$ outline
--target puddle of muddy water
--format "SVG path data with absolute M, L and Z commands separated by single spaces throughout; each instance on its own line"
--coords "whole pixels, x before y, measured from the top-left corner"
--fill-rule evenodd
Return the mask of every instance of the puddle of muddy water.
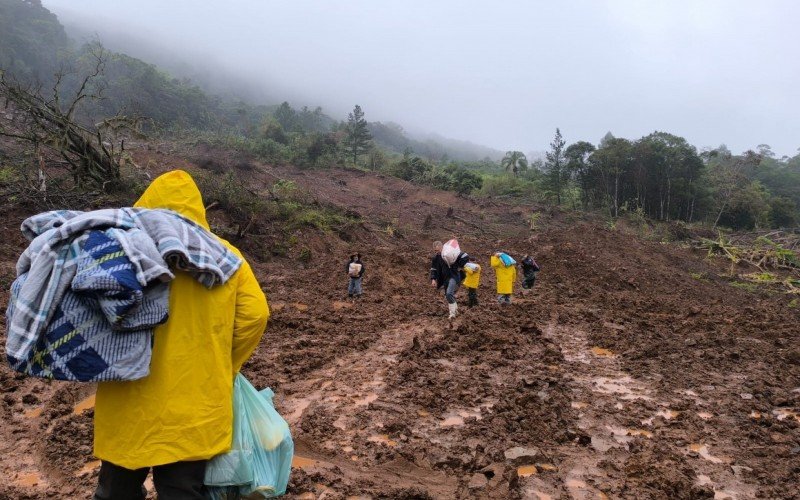
M 43 411 L 43 407 L 39 407 L 25 411 L 24 414 L 25 418 L 30 419 L 34 419 L 40 417 Z
M 731 490 L 724 490 L 718 489 L 719 485 L 712 480 L 709 475 L 701 474 L 697 474 L 697 484 L 700 486 L 710 486 L 714 492 L 713 498 L 716 500 L 734 500 L 740 498 L 749 498 L 753 496 L 743 491 Z
M 310 405 L 313 401 L 313 397 L 308 397 L 297 400 L 295 404 L 294 410 L 287 417 L 288 422 L 291 423 L 297 422 L 299 420 L 303 413 Z
M 708 420 L 712 418 L 713 418 L 713 414 L 708 412 L 699 412 L 698 411 L 697 416 L 703 420 Z
M 707 445 L 699 443 L 694 443 L 689 445 L 688 450 L 696 453 L 702 458 L 706 460 L 716 464 L 723 463 L 724 459 L 711 455 Z
M 636 383 L 629 375 L 617 378 L 601 377 L 593 378 L 592 383 L 597 391 L 602 393 L 619 395 L 622 400 L 630 400 L 639 399 L 648 400 L 652 399 L 649 395 L 644 394 L 644 390 L 636 387 Z
M 356 399 L 355 404 L 358 406 L 366 406 L 375 401 L 378 399 L 378 395 L 374 393 L 371 393 L 360 399 Z
M 607 430 L 611 433 L 615 441 L 621 444 L 626 444 L 632 442 L 637 437 L 643 437 L 649 439 L 653 438 L 653 433 L 647 430 L 641 429 L 635 429 L 613 426 L 606 426 Z
M 95 460 L 87 463 L 75 474 L 78 477 L 88 474 L 99 468 L 101 465 L 101 460 Z
M 320 463 L 316 460 L 310 458 L 304 457 L 295 454 L 292 458 L 291 468 L 298 468 L 303 469 L 313 467 Z
M 666 409 L 662 409 L 657 411 L 656 415 L 652 417 L 642 420 L 642 424 L 650 426 L 654 423 L 655 418 L 660 417 L 666 420 L 671 420 L 676 418 L 679 416 L 680 412 L 673 410 Z
M 576 409 L 583 409 L 589 406 L 589 403 L 585 402 L 580 402 L 574 401 L 570 403 L 571 408 Z
M 521 478 L 530 476 L 538 474 L 538 468 L 534 465 L 524 465 L 526 466 L 521 466 L 517 468 L 517 475 Z
M 464 418 L 458 415 L 454 415 L 456 416 L 445 417 L 440 424 L 441 427 L 460 426 L 464 424 Z
M 591 348 L 592 355 L 593 354 L 599 357 L 614 357 L 616 356 L 614 352 L 609 349 L 598 347 L 599 346 L 595 346 Z
M 460 426 L 464 425 L 466 417 L 467 418 L 473 417 L 479 420 L 483 419 L 479 407 L 478 409 L 468 410 L 460 410 L 456 412 L 452 412 L 443 416 L 443 420 L 439 423 L 440 427 L 447 427 Z M 491 405 L 487 405 L 486 407 L 491 407 Z
M 390 447 L 395 447 L 397 444 L 397 442 L 393 440 L 386 434 L 382 434 L 378 435 L 373 435 L 367 438 L 368 441 L 381 444 L 384 444 Z
M 44 481 L 40 474 L 37 472 L 26 472 L 18 475 L 14 482 L 18 486 L 28 488 L 42 485 Z
M 85 411 L 94 407 L 95 405 L 95 394 L 92 394 L 75 405 L 73 411 L 74 414 L 79 415 Z

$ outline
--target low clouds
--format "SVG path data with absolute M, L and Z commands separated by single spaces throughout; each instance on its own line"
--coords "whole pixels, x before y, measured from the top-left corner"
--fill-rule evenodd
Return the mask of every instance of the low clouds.
M 789 1 L 579 1 L 557 2 L 510 1 L 498 2 L 445 1 L 421 2 L 235 0 L 227 2 L 176 0 L 82 0 L 43 0 L 67 25 L 89 26 L 103 40 L 115 40 L 133 55 L 152 60 L 183 58 L 189 63 L 181 71 L 205 77 L 219 87 L 245 88 L 259 100 L 289 101 L 294 105 L 320 105 L 341 119 L 355 102 L 361 104 L 369 120 L 396 121 L 411 130 L 435 132 L 503 149 L 544 150 L 559 126 L 568 142 L 586 140 L 596 143 L 609 130 L 618 136 L 637 138 L 658 129 L 682 135 L 700 148 L 725 143 L 736 152 L 767 142 L 780 155 L 794 155 L 800 145 L 800 35 L 794 25 L 800 14 L 800 3 Z

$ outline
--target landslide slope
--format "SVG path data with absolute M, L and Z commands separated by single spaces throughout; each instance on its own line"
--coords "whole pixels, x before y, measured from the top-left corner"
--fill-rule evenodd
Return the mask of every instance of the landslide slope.
M 235 243 L 245 251 L 267 292 L 273 315 L 262 343 L 243 371 L 257 387 L 272 386 L 277 408 L 291 424 L 297 452 L 289 498 L 694 498 L 708 496 L 792 498 L 800 481 L 800 363 L 798 313 L 784 296 L 753 293 L 720 280 L 718 264 L 683 246 L 646 240 L 587 216 L 498 201 L 465 198 L 379 175 L 352 170 L 310 171 L 256 164 L 244 175 L 253 192 L 265 195 L 277 180 L 292 181 L 313 206 L 338 211 L 357 221 L 345 229 L 325 232 L 302 225 L 282 234 L 254 233 Z M 98 465 L 91 456 L 92 387 L 26 379 L 0 368 L 2 439 L 0 498 L 90 498 Z M 484 268 L 478 306 L 447 322 L 444 300 L 427 279 L 431 242 L 455 236 Z M 543 268 L 533 292 L 506 308 L 495 304 L 489 254 L 502 249 L 516 256 L 531 251 Z M 10 210 L 2 216 L 6 237 L 0 246 L 4 302 L 16 259 L 25 243 L 16 228 L 27 213 Z M 355 303 L 346 300 L 346 255 L 360 250 L 367 268 L 363 298 Z M 184 156 L 161 155 L 155 163 L 199 170 Z M 229 227 L 230 215 L 218 210 L 209 212 L 215 229 Z M 141 165 L 154 158 L 152 150 L 137 152 Z M 536 230 L 530 229 L 530 214 L 542 212 Z

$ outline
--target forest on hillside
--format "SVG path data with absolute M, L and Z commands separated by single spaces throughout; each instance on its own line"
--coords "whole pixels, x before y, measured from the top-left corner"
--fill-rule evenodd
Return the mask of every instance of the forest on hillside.
M 255 160 L 276 164 L 290 164 L 305 168 L 355 167 L 382 172 L 416 183 L 464 194 L 533 200 L 575 209 L 597 211 L 614 218 L 628 214 L 659 220 L 700 223 L 737 230 L 796 227 L 800 220 L 800 155 L 778 158 L 765 143 L 737 155 L 724 146 L 700 151 L 681 137 L 660 130 L 640 138 L 621 138 L 609 133 L 596 144 L 582 139 L 568 144 L 558 129 L 544 160 L 528 160 L 521 151 L 508 151 L 502 158 L 490 149 L 463 141 L 413 139 L 399 124 L 367 121 L 368 112 L 356 104 L 347 119 L 338 120 L 325 113 L 321 107 L 295 109 L 289 102 L 256 104 L 211 95 L 192 81 L 172 77 L 155 66 L 125 54 L 106 50 L 99 41 L 79 45 L 70 39 L 56 17 L 36 0 L 0 0 L 0 64 L 6 106 L 21 110 L 33 102 L 67 111 L 66 116 L 102 144 L 112 122 L 114 138 L 132 133 L 234 150 Z M 5 123 L 5 131 L 14 130 L 25 118 L 16 116 L 17 123 Z M 52 144 L 34 133 L 38 145 Z

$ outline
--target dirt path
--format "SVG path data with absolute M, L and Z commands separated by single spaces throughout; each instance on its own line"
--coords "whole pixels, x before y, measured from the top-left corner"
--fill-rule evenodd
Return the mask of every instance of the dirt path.
M 358 410 L 369 408 L 393 411 L 394 405 L 384 393 L 386 386 L 384 379 L 390 367 L 396 364 L 398 355 L 413 345 L 430 322 L 423 320 L 403 323 L 385 331 L 366 349 L 337 359 L 333 365 L 317 370 L 301 381 L 284 385 L 282 390 L 294 396 L 287 396 L 282 403 L 287 410 L 286 417 L 290 425 L 309 427 L 314 420 L 314 415 L 338 416 L 331 424 L 338 431 L 327 439 L 315 442 L 301 439 L 297 441 L 293 466 L 311 475 L 318 471 L 336 469 L 350 480 L 378 483 L 385 488 L 411 489 L 418 488 L 438 498 L 455 497 L 457 480 L 437 471 L 420 468 L 402 459 L 396 459 L 381 465 L 364 468 L 353 444 L 364 441 L 383 447 L 392 448 L 398 444 L 385 432 L 383 422 L 374 419 L 366 425 L 356 417 Z M 346 302 L 333 302 L 335 309 L 351 309 L 363 306 Z M 319 495 L 328 490 L 322 484 L 314 487 Z
M 714 413 L 714 403 L 700 397 L 693 391 L 660 391 L 656 382 L 658 374 L 637 378 L 622 371 L 619 354 L 590 344 L 586 332 L 570 325 L 560 325 L 555 313 L 545 331 L 545 336 L 558 345 L 564 355 L 566 372 L 573 383 L 573 400 L 570 405 L 579 412 L 578 426 L 585 435 L 581 437 L 583 447 L 563 447 L 559 450 L 563 457 L 558 476 L 531 479 L 523 491 L 532 498 L 548 499 L 556 497 L 563 492 L 576 499 L 607 498 L 609 494 L 625 491 L 625 482 L 637 477 L 616 477 L 607 470 L 608 460 L 620 464 L 630 463 L 632 454 L 652 446 L 663 460 L 682 462 L 683 455 L 698 479 L 694 485 L 682 483 L 676 486 L 682 495 L 689 495 L 693 486 L 713 488 L 714 498 L 752 498 L 757 488 L 741 478 L 742 472 L 752 469 L 736 462 L 725 453 L 736 449 L 735 444 L 715 438 L 712 427 L 725 417 Z M 705 423 L 701 439 L 694 439 L 697 434 L 693 426 L 698 421 Z M 605 323 L 604 328 L 617 331 L 621 325 Z

